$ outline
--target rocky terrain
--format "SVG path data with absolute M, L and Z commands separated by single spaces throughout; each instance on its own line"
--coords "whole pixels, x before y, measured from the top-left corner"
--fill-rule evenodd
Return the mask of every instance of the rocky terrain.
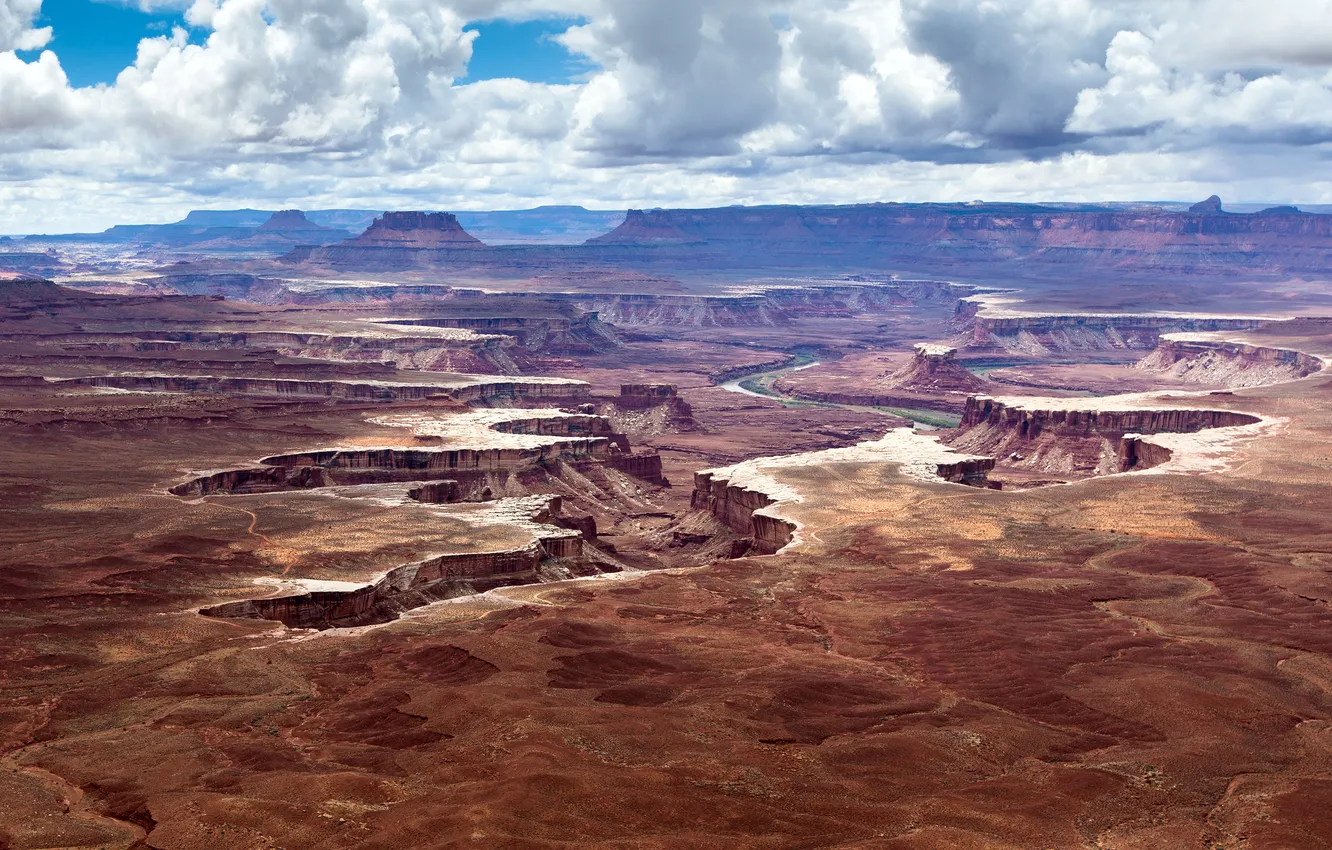
M 794 398 L 849 405 L 910 409 L 921 408 L 961 414 L 970 396 L 987 391 L 988 383 L 965 368 L 957 358 L 957 349 L 937 343 L 917 343 L 913 355 L 853 354 L 839 360 L 786 374 L 773 383 L 776 389 Z
M 1332 796 L 1332 650 L 1323 627 L 1332 595 L 1332 529 L 1325 510 L 1332 332 L 1315 274 L 1270 285 L 1256 279 L 1317 256 L 1322 235 L 1301 213 L 1153 212 L 981 205 L 874 206 L 632 214 L 618 236 L 590 246 L 478 246 L 449 215 L 383 215 L 340 270 L 318 246 L 282 263 L 196 260 L 117 277 L 126 295 L 28 280 L 0 284 L 0 848 L 431 847 L 1322 848 Z M 943 268 L 986 269 L 962 284 L 864 270 L 914 253 Z M 1125 269 L 1093 287 L 1077 275 L 1005 279 L 993 269 L 1026 263 Z M 252 217 L 196 225 L 259 229 Z
M 978 451 L 999 459 L 998 469 L 1042 476 L 1034 480 L 1019 478 L 1014 482 L 1022 486 L 1144 469 L 1171 460 L 1174 453 L 1167 448 L 1147 448 L 1162 445 L 1150 435 L 1171 434 L 1194 434 L 1208 429 L 1237 430 L 1263 424 L 1262 418 L 1248 413 L 1191 406 L 1190 400 L 1148 395 L 1144 396 L 1113 396 L 1095 399 L 1059 398 L 993 398 L 981 396 L 969 397 L 957 432 L 948 438 L 949 445 L 968 451 Z M 1242 436 L 1255 437 L 1259 431 L 1251 429 Z

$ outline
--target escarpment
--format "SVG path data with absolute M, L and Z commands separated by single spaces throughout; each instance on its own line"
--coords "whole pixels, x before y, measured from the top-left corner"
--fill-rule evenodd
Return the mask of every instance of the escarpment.
M 1171 459 L 1172 451 L 1147 438 L 1154 434 L 1188 435 L 1207 430 L 1256 425 L 1262 421 L 1259 417 L 1237 411 L 1180 407 L 1150 406 L 1150 400 L 1135 400 L 1130 406 L 1110 400 L 972 397 L 967 403 L 959 429 L 947 439 L 948 444 L 964 450 L 985 452 L 999 458 L 1001 471 L 1070 478 L 1110 474 L 1157 465 Z M 1020 476 L 1011 482 L 1022 486 L 1024 479 Z
M 708 513 L 748 543 L 737 550 L 770 555 L 798 541 L 799 522 L 785 515 L 788 509 L 807 500 L 822 504 L 826 494 L 805 494 L 775 477 L 783 471 L 839 464 L 893 465 L 900 476 L 921 481 L 985 487 L 994 458 L 961 453 L 939 443 L 938 438 L 922 435 L 907 428 L 891 429 L 883 438 L 846 447 L 785 456 L 753 459 L 728 467 L 696 471 L 690 508 Z
M 187 331 L 166 328 L 132 332 L 96 334 L 4 334 L 3 339 L 32 344 L 42 349 L 34 358 L 53 361 L 85 359 L 109 366 L 128 369 L 146 366 L 145 354 L 173 351 L 183 353 L 177 358 L 153 358 L 150 363 L 160 369 L 176 366 L 183 372 L 203 368 L 215 360 L 219 365 L 215 368 L 249 372 L 258 369 L 281 378 L 283 372 L 310 371 L 313 364 L 278 362 L 282 357 L 348 363 L 349 374 L 369 374 L 368 370 L 401 369 L 488 374 L 516 374 L 524 354 L 517 338 L 500 334 L 482 334 L 462 329 L 423 329 L 410 333 L 387 325 L 364 333 L 326 333 L 265 331 L 245 332 Z M 227 355 L 239 349 L 256 356 L 241 358 Z M 203 357 L 197 352 L 221 352 L 216 358 Z M 271 355 L 260 361 L 258 354 Z
M 744 550 L 756 555 L 773 554 L 791 544 L 797 525 L 792 521 L 762 511 L 779 501 L 760 489 L 732 483 L 731 479 L 716 471 L 710 470 L 695 473 L 691 509 L 706 511 L 734 532 L 750 541 Z
M 217 471 L 197 477 L 168 489 L 171 494 L 184 497 L 199 497 L 217 494 L 243 494 L 291 489 L 321 488 L 329 483 L 322 469 L 312 466 L 296 467 L 260 466 Z
M 412 498 L 427 502 L 483 501 L 504 490 L 511 474 L 560 462 L 576 464 L 599 463 L 650 483 L 667 486 L 659 456 L 652 452 L 634 452 L 625 434 L 614 431 L 610 420 L 601 416 L 548 411 L 538 414 L 515 408 L 456 414 L 439 419 L 412 413 L 382 422 L 423 428 L 418 439 L 464 445 L 437 445 L 330 448 L 279 454 L 261 458 L 259 466 L 211 472 L 170 487 L 172 495 L 191 497 L 433 479 L 440 489 L 421 488 Z
M 1090 205 L 1075 207 L 1009 203 L 913 204 L 886 203 L 839 206 L 734 207 L 711 209 L 630 210 L 619 228 L 586 244 L 622 250 L 631 247 L 660 254 L 744 256 L 756 265 L 781 262 L 810 264 L 832 260 L 890 261 L 936 267 L 970 263 L 1111 267 L 1118 269 L 1168 270 L 1194 274 L 1240 269 L 1322 270 L 1332 259 L 1332 220 L 1325 216 L 1275 208 L 1260 214 L 1233 214 L 1211 207 L 1178 212 L 1147 208 L 1126 210 Z
M 597 311 L 582 311 L 561 305 L 564 310 L 573 314 L 566 316 L 451 316 L 416 318 L 400 318 L 381 320 L 386 324 L 468 330 L 475 333 L 512 340 L 514 344 L 508 355 L 512 358 L 544 354 L 567 355 L 591 355 L 613 351 L 624 347 L 613 328 L 602 322 Z
M 112 375 L 50 379 L 53 383 L 144 392 L 197 393 L 321 398 L 354 401 L 385 402 L 440 399 L 449 399 L 462 402 L 477 402 L 503 400 L 562 401 L 577 400 L 586 397 L 588 387 L 580 382 L 544 380 L 539 379 L 471 382 L 467 379 L 434 383 L 415 383 L 388 381 L 303 380 L 195 375 L 141 375 Z
M 322 629 L 363 625 L 392 620 L 403 612 L 436 601 L 496 588 L 540 581 L 542 568 L 555 569 L 561 574 L 597 572 L 596 568 L 579 562 L 583 558 L 585 537 L 579 530 L 559 527 L 562 500 L 557 496 L 524 499 L 513 509 L 527 512 L 523 519 L 532 530 L 534 540 L 522 547 L 492 551 L 442 554 L 392 569 L 376 580 L 368 583 L 309 581 L 290 582 L 305 589 L 300 593 L 276 597 L 240 601 L 203 608 L 199 613 L 212 617 L 274 620 L 293 628 Z
M 1049 429 L 1064 434 L 1088 435 L 1133 432 L 1148 434 L 1165 432 L 1186 433 L 1212 428 L 1251 424 L 1259 421 L 1258 417 L 1233 411 L 1184 408 L 1152 409 L 1097 409 L 1095 400 L 1063 399 L 1006 400 L 984 397 L 974 397 L 968 400 L 959 428 L 965 429 L 981 425 L 994 426 L 1016 431 L 1025 438 L 1033 439 Z M 1039 408 L 1042 402 L 1062 403 L 1059 407 Z M 1078 404 L 1089 405 L 1079 410 Z
M 878 354 L 854 355 L 781 376 L 772 384 L 775 389 L 794 398 L 838 404 L 935 410 L 953 414 L 961 414 L 969 395 L 985 391 L 989 386 L 987 381 L 974 375 L 956 360 L 957 349 L 943 344 L 921 343 L 915 346 L 913 356 L 904 363 L 896 362 L 884 371 Z
M 633 453 L 625 435 L 613 431 L 608 418 L 588 414 L 516 409 L 485 409 L 440 417 L 425 413 L 393 414 L 376 421 L 413 429 L 417 440 L 440 445 L 331 448 L 263 457 L 259 466 L 209 473 L 173 487 L 170 492 L 183 497 L 224 496 L 326 488 L 323 493 L 303 494 L 299 498 L 367 499 L 396 510 L 436 511 L 443 517 L 473 517 L 467 521 L 530 532 L 533 541 L 521 546 L 485 551 L 454 551 L 394 568 L 370 581 L 264 580 L 282 586 L 299 585 L 301 592 L 270 599 L 245 600 L 204 609 L 204 615 L 277 620 L 295 628 L 325 628 L 387 621 L 403 611 L 438 600 L 497 588 L 621 569 L 619 563 L 585 545 L 597 543 L 597 518 L 589 515 L 563 516 L 564 499 L 550 491 L 565 492 L 586 510 L 616 513 L 598 502 L 613 493 L 642 495 L 646 484 L 667 485 L 657 454 Z M 442 538 L 453 547 L 460 538 Z
M 1163 339 L 1156 349 L 1135 364 L 1136 369 L 1164 374 L 1185 382 L 1238 388 L 1263 385 L 1298 379 L 1322 370 L 1324 365 L 1321 358 L 1291 349 L 1217 340 L 1193 339 L 1181 335 Z
M 1147 351 L 1156 347 L 1164 334 L 1182 331 L 1252 330 L 1262 326 L 1265 320 L 1236 318 L 1114 314 L 1096 315 L 987 315 L 984 306 L 963 300 L 959 305 L 954 321 L 960 332 L 954 342 L 971 353 L 992 351 L 1026 355 L 1038 355 L 1064 351 L 1099 351 L 1110 352 Z

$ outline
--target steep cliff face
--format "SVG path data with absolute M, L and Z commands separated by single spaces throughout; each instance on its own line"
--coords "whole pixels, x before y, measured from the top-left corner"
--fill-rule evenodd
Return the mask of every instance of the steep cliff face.
M 614 329 L 601 320 L 597 312 L 585 312 L 566 306 L 569 316 L 460 316 L 396 319 L 387 321 L 396 325 L 460 329 L 490 336 L 498 336 L 512 339 L 515 345 L 508 353 L 511 358 L 528 360 L 544 355 L 573 356 L 605 353 L 624 347 Z
M 1167 463 L 1173 458 L 1173 452 L 1168 448 L 1153 442 L 1141 435 L 1126 435 L 1121 439 L 1118 449 L 1119 467 L 1121 471 L 1130 471 L 1147 469 Z
M 422 332 L 418 335 L 386 330 L 382 333 L 342 334 L 283 332 L 228 333 L 156 329 L 130 333 L 106 334 L 0 335 L 6 339 L 65 349 L 44 355 L 48 360 L 69 357 L 74 350 L 120 353 L 162 352 L 179 350 L 228 352 L 237 349 L 274 355 L 269 357 L 252 356 L 241 359 L 222 356 L 215 360 L 195 354 L 178 359 L 156 358 L 152 363 L 162 370 L 178 369 L 182 371 L 216 368 L 234 376 L 238 373 L 261 373 L 271 377 L 292 377 L 316 371 L 314 366 L 281 361 L 280 357 L 338 361 L 347 365 L 336 368 L 338 376 L 391 377 L 394 370 L 511 375 L 522 371 L 517 361 L 530 359 L 530 352 L 521 352 L 514 337 L 458 331 L 454 334 Z M 97 357 L 100 365 L 129 369 L 143 368 L 142 358 Z
M 674 327 L 702 327 L 767 326 L 787 324 L 792 319 L 779 304 L 762 295 L 734 296 L 693 296 L 642 294 L 615 294 L 595 297 L 589 301 L 602 319 L 615 325 L 627 327 L 661 326 Z
M 670 486 L 663 473 L 662 463 L 660 455 L 653 453 L 644 454 L 614 454 L 606 457 L 604 461 L 606 465 L 627 475 L 661 486 Z
M 291 235 L 298 235 L 308 233 L 317 233 L 321 234 L 338 233 L 336 229 L 315 224 L 308 219 L 303 211 L 296 209 L 290 209 L 275 212 L 257 229 L 261 233 L 275 233 Z
M 975 291 L 972 287 L 931 280 L 866 280 L 835 284 L 799 286 L 762 286 L 736 294 L 701 296 L 651 293 L 633 293 L 559 296 L 597 313 L 603 321 L 627 327 L 660 326 L 711 327 L 760 326 L 781 326 L 806 317 L 845 317 L 891 307 L 952 305 L 961 297 Z
M 107 375 L 51 380 L 66 385 L 111 388 L 147 392 L 198 393 L 323 398 L 367 402 L 389 402 L 411 400 L 448 399 L 464 402 L 488 402 L 521 400 L 562 401 L 578 400 L 587 397 L 587 385 L 576 382 L 547 382 L 536 380 L 521 380 L 445 383 L 415 383 L 387 381 L 296 380 L 292 379 L 177 375 Z
M 654 266 L 734 268 L 825 266 L 834 260 L 869 268 L 951 268 L 965 264 L 1034 264 L 1053 268 L 1106 267 L 1196 274 L 1251 270 L 1318 271 L 1332 265 L 1332 217 L 1288 211 L 1236 215 L 1214 210 L 1179 212 L 1145 209 L 1127 211 L 1093 206 L 1070 208 L 1023 204 L 883 204 L 629 211 L 620 226 L 579 246 L 497 246 L 484 249 L 451 220 L 426 223 L 422 213 L 392 213 L 361 237 L 328 247 L 296 249 L 282 261 L 382 270 L 460 266 L 509 272 Z
M 876 354 L 854 354 L 783 375 L 773 382 L 774 389 L 794 398 L 820 402 L 861 406 L 935 410 L 960 415 L 969 395 L 985 391 L 989 386 L 987 381 L 974 375 L 956 360 L 957 350 L 949 345 L 922 343 L 915 346 L 914 355 L 903 364 L 898 357 Z
M 262 466 L 218 471 L 204 475 L 168 489 L 174 495 L 191 498 L 220 494 L 240 494 L 324 487 L 329 483 L 322 469 L 310 466 L 302 467 L 282 467 Z
M 213 236 L 212 229 L 205 229 L 200 236 L 190 247 L 202 251 L 224 251 L 285 252 L 298 245 L 324 245 L 344 239 L 348 236 L 348 231 L 319 225 L 308 220 L 301 210 L 292 209 L 275 212 L 256 229 L 227 229 L 226 236 Z
M 625 434 L 614 431 L 610 420 L 603 416 L 550 412 L 546 415 L 526 415 L 520 410 L 478 410 L 441 420 L 437 416 L 412 414 L 376 419 L 383 424 L 408 425 L 419 416 L 422 423 L 444 423 L 437 431 L 416 436 L 425 445 L 364 448 L 330 448 L 274 455 L 260 459 L 258 467 L 214 471 L 176 485 L 169 492 L 181 496 L 199 496 L 430 479 L 407 494 L 421 502 L 487 501 L 505 490 L 510 474 L 567 463 L 599 463 L 654 484 L 667 486 L 658 454 L 634 452 Z
M 524 547 L 494 551 L 440 555 L 392 569 L 376 581 L 361 584 L 342 582 L 303 582 L 309 589 L 304 592 L 272 598 L 234 602 L 202 609 L 200 613 L 213 617 L 275 620 L 289 627 L 320 629 L 355 626 L 392 620 L 402 612 L 438 600 L 479 592 L 492 588 L 541 581 L 541 567 L 551 561 L 576 562 L 584 556 L 584 535 L 577 530 L 554 525 L 561 513 L 559 496 L 536 499 L 530 517 L 536 539 Z
M 1184 331 L 1250 330 L 1263 326 L 1263 320 L 1247 319 L 1113 314 L 1099 315 L 1080 314 L 1060 315 L 986 315 L 981 305 L 963 301 L 953 322 L 960 332 L 955 343 L 971 352 L 1000 352 L 1036 356 L 1063 351 L 1146 351 L 1157 347 L 1163 334 Z
M 1120 407 L 1100 409 L 1094 399 L 1002 399 L 975 397 L 968 400 L 959 430 L 945 440 L 950 445 L 966 451 L 983 452 L 999 458 L 999 469 L 1071 479 L 1110 474 L 1157 465 L 1170 459 L 1170 450 L 1141 439 L 1144 435 L 1197 433 L 1205 430 L 1258 424 L 1261 418 L 1236 411 L 1181 408 Z
M 298 246 L 280 258 L 281 263 L 293 265 L 310 264 L 329 267 L 361 270 L 392 271 L 440 267 L 450 265 L 497 264 L 507 252 L 489 247 L 465 231 L 451 213 L 385 212 L 362 234 L 330 245 L 318 246 Z
M 946 345 L 923 343 L 916 345 L 912 360 L 901 369 L 882 377 L 885 388 L 909 390 L 915 392 L 934 392 L 957 393 L 977 392 L 985 387 L 985 382 L 964 368 L 956 359 L 957 349 Z
M 1186 382 L 1237 388 L 1257 386 L 1299 379 L 1321 370 L 1324 364 L 1320 358 L 1290 349 L 1221 341 L 1176 338 L 1163 340 L 1154 351 L 1135 364 L 1136 369 L 1164 374 Z
M 428 213 L 416 211 L 385 212 L 376 219 L 368 229 L 360 235 L 337 244 L 340 248 L 440 248 L 459 249 L 484 247 L 484 243 L 467 233 L 458 222 L 454 215 L 447 213 Z
M 427 384 L 398 384 L 389 382 L 323 381 L 310 381 L 281 379 L 170 375 L 113 375 L 59 379 L 59 384 L 124 389 L 144 392 L 193 393 L 329 398 L 358 401 L 386 402 L 451 397 L 451 387 Z
M 684 210 L 630 210 L 622 226 L 587 243 L 605 246 L 674 246 L 782 254 L 868 256 L 948 262 L 1001 262 L 1012 261 L 1186 269 L 1277 266 L 1288 269 L 1324 268 L 1332 254 L 1332 217 L 1285 211 L 1256 214 L 1227 214 L 1213 204 L 1182 213 L 1148 209 L 1125 211 L 1091 206 L 1074 209 L 1023 204 L 872 204 L 849 206 L 767 207 Z
M 893 464 L 900 475 L 922 481 L 986 486 L 988 473 L 994 466 L 994 458 L 960 453 L 940 444 L 936 438 L 919 434 L 908 428 L 892 429 L 880 439 L 851 446 L 792 455 L 749 460 L 732 466 L 695 472 L 691 508 L 708 513 L 737 534 L 752 540 L 750 551 L 759 554 L 771 554 L 796 541 L 799 524 L 778 512 L 779 508 L 805 502 L 806 495 L 773 476 L 783 470 L 794 470 L 840 463 L 861 464 Z M 811 498 L 817 502 L 823 494 L 812 494 Z
M 610 454 L 610 441 L 603 437 L 554 441 L 537 448 L 472 448 L 450 449 L 428 447 L 418 448 L 334 449 L 270 456 L 260 460 L 263 465 L 283 467 L 318 467 L 330 470 L 376 470 L 405 472 L 412 476 L 424 473 L 445 473 L 457 470 L 508 470 L 563 456 L 572 459 L 584 457 L 602 458 Z
M 709 470 L 694 473 L 694 490 L 691 496 L 691 508 L 708 512 L 736 534 L 753 539 L 749 551 L 755 555 L 773 554 L 791 543 L 797 527 L 795 522 L 760 512 L 779 501 L 760 489 L 732 483 L 731 479 L 715 471 Z
M 679 395 L 677 386 L 669 384 L 621 384 L 620 394 L 615 401 L 615 407 L 622 411 L 645 411 L 660 407 L 665 409 L 666 414 L 677 429 L 693 430 L 694 426 L 692 407 Z
M 959 427 L 965 429 L 981 425 L 996 426 L 1017 433 L 1025 439 L 1034 439 L 1046 431 L 1067 435 L 1119 434 L 1133 432 L 1145 434 L 1164 433 L 1189 433 L 1208 428 L 1253 424 L 1259 421 L 1258 417 L 1232 411 L 1183 408 L 1153 409 L 1096 409 L 1094 400 L 1076 399 L 1040 399 L 1015 404 L 1010 401 L 980 396 L 969 399 Z M 1062 402 L 1061 407 L 1039 408 L 1042 402 Z M 1080 410 L 1078 404 L 1089 405 Z

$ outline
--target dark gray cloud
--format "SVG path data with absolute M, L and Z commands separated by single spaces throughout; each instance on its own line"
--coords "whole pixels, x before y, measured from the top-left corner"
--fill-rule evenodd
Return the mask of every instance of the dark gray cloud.
M 903 13 L 908 42 L 914 50 L 932 55 L 948 67 L 950 81 L 960 97 L 957 128 L 984 140 L 985 145 L 1019 151 L 1037 151 L 1061 148 L 1077 141 L 1064 127 L 1081 91 L 1102 84 L 1107 76 L 1103 65 L 1106 47 L 1117 23 L 1107 15 L 1098 15 L 1081 3 L 1035 3 L 1022 1 L 979 3 L 963 0 L 904 0 Z

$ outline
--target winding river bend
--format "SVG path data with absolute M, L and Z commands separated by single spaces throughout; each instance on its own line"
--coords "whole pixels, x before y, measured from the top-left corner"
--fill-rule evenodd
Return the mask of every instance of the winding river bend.
M 774 387 L 775 381 L 785 375 L 821 365 L 821 361 L 809 360 L 774 370 L 759 371 L 741 375 L 719 385 L 722 390 L 772 400 L 787 406 L 798 407 L 814 407 L 864 412 L 909 419 L 921 430 L 956 427 L 959 421 L 958 416 L 939 411 L 854 405 L 806 400 L 784 394 Z

